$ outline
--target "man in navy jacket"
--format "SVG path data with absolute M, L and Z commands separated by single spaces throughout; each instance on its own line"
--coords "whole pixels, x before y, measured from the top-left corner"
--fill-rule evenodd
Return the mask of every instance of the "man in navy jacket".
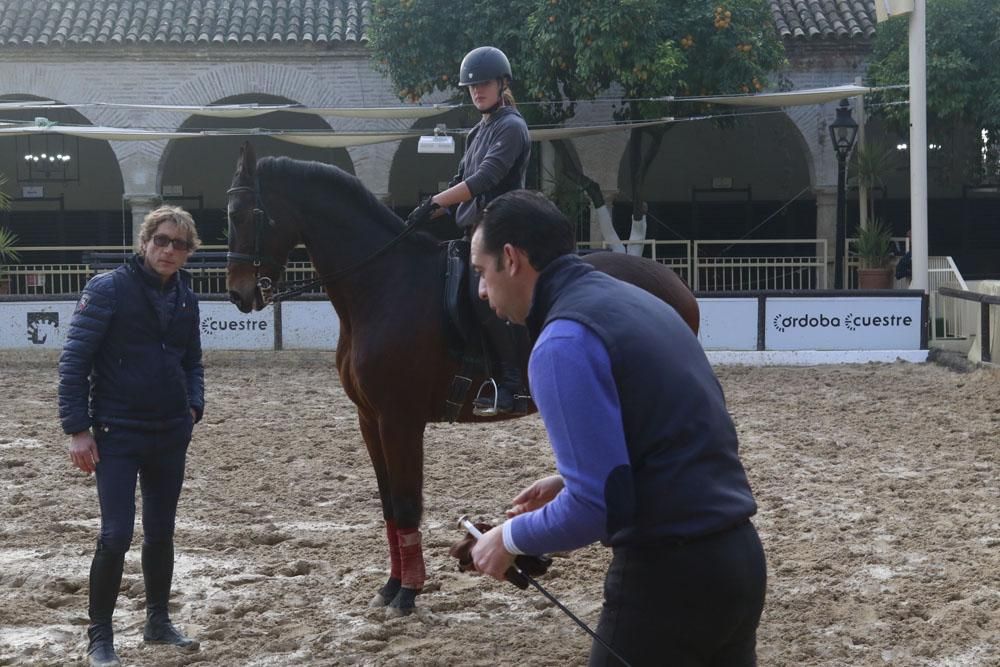
M 200 420 L 204 409 L 204 386 L 198 303 L 183 265 L 200 243 L 192 217 L 177 207 L 160 207 L 147 215 L 140 230 L 139 251 L 127 264 L 89 280 L 76 307 L 59 364 L 59 415 L 64 432 L 71 436 L 69 454 L 73 465 L 87 473 L 95 472 L 101 512 L 101 530 L 90 572 L 88 659 L 91 666 L 110 667 L 120 664 L 114 649 L 111 621 L 121 582 L 124 558 L 131 544 L 135 514 L 135 486 L 139 478 L 143 500 L 143 532 L 142 563 L 148 615 L 143 634 L 145 642 L 197 649 L 198 643 L 184 636 L 172 625 L 167 610 L 173 573 L 175 517 L 193 425 Z
M 645 291 L 600 273 L 574 256 L 574 226 L 544 197 L 523 190 L 499 196 L 486 209 L 472 239 L 472 265 L 480 275 L 480 294 L 501 317 L 526 325 L 534 341 L 529 367 L 530 387 L 550 438 L 559 474 L 537 481 L 514 498 L 502 529 L 486 532 L 471 551 L 476 569 L 502 580 L 517 554 L 537 554 L 575 549 L 599 541 L 614 549 L 597 634 L 632 665 L 755 665 L 755 634 L 763 606 L 766 577 L 764 551 L 750 518 L 757 510 L 738 452 L 738 438 L 719 383 L 695 335 L 671 307 Z M 613 664 L 607 650 L 595 642 L 589 664 Z

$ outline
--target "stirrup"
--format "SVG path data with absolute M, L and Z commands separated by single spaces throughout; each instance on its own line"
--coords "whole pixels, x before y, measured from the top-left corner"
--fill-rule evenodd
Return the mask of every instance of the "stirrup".
M 491 377 L 481 384 L 476 396 L 473 400 L 473 415 L 481 417 L 494 417 L 504 414 L 516 415 L 520 416 L 528 414 L 530 410 L 530 396 L 511 391 L 512 404 L 510 410 L 501 410 L 499 406 L 499 395 L 500 389 L 495 380 Z M 492 397 L 483 394 L 488 388 L 492 388 Z
M 499 388 L 495 380 L 491 377 L 481 384 L 476 396 L 473 401 L 473 415 L 481 417 L 494 417 L 500 414 L 498 403 L 499 397 Z M 488 387 L 492 387 L 492 401 L 488 396 L 484 397 L 484 392 Z

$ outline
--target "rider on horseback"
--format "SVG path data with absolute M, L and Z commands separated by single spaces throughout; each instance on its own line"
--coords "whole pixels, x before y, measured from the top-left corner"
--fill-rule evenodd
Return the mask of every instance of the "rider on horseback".
M 501 194 L 525 187 L 525 175 L 530 155 L 531 143 L 526 123 L 516 107 L 510 88 L 512 73 L 510 64 L 505 54 L 495 47 L 483 46 L 470 51 L 464 58 L 460 66 L 459 87 L 468 87 L 473 105 L 482 115 L 481 121 L 469 132 L 465 153 L 450 187 L 424 202 L 411 213 L 408 219 L 409 224 L 420 223 L 442 214 L 444 209 L 458 205 L 455 214 L 456 223 L 464 232 L 467 242 L 471 237 L 471 230 L 485 206 Z M 470 292 L 487 343 L 486 348 L 493 360 L 493 374 L 498 381 L 496 399 L 477 400 L 477 414 L 488 416 L 515 411 L 515 396 L 523 392 L 516 332 L 513 327 L 493 314 L 486 303 L 478 298 L 478 277 L 470 271 Z

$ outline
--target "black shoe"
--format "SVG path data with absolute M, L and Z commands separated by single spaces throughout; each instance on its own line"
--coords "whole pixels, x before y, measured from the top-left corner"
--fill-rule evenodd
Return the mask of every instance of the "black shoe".
M 114 649 L 113 642 L 113 634 L 110 625 L 99 624 L 101 625 L 91 625 L 88 631 L 89 642 L 87 653 L 89 667 L 121 667 L 121 663 Z
M 201 647 L 199 642 L 184 635 L 166 618 L 158 618 L 154 616 L 147 619 L 143 632 L 143 639 L 148 644 L 172 645 L 187 650 L 197 650 Z
M 172 579 L 174 555 L 173 543 L 144 544 L 142 548 L 142 567 L 146 592 L 147 620 L 142 633 L 145 643 L 172 645 L 183 649 L 196 650 L 200 647 L 199 642 L 185 636 L 171 623 L 168 613 L 168 604 Z

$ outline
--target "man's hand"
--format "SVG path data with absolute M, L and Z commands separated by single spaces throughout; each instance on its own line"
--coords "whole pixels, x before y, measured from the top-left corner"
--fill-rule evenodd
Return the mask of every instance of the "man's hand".
M 538 509 L 554 499 L 564 487 L 564 480 L 558 474 L 540 479 L 519 493 L 512 501 L 512 507 L 506 511 L 507 518 L 511 518 L 520 514 Z
M 94 438 L 90 430 L 72 434 L 69 449 L 70 458 L 74 466 L 86 473 L 91 473 L 95 471 L 96 465 L 99 461 L 98 449 Z
M 515 556 L 504 549 L 502 530 L 499 526 L 497 528 L 485 532 L 472 548 L 472 558 L 477 570 L 498 580 L 505 581 L 507 570 L 513 565 Z

